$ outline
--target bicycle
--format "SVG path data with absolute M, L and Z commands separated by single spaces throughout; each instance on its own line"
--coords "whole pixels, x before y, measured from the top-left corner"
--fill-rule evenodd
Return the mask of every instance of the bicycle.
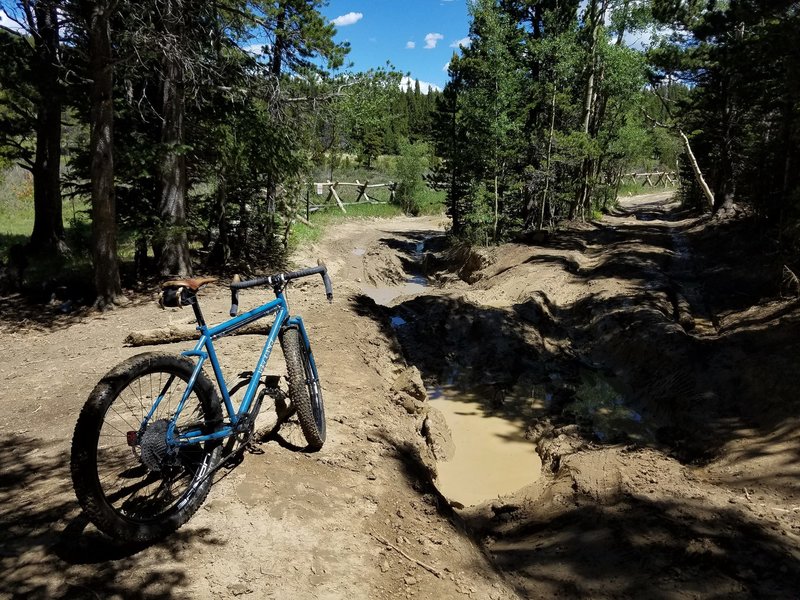
M 215 326 L 207 326 L 199 305 L 198 291 L 215 278 L 186 279 L 164 283 L 160 299 L 161 306 L 192 306 L 200 336 L 193 349 L 178 356 L 160 352 L 148 352 L 131 357 L 108 372 L 95 387 L 81 411 L 72 439 L 71 472 L 75 494 L 86 515 L 103 533 L 125 542 L 151 542 L 174 532 L 193 515 L 208 495 L 213 475 L 233 452 L 222 453 L 225 440 L 243 450 L 251 437 L 265 395 L 273 398 L 277 415 L 276 428 L 296 414 L 309 451 L 320 450 L 326 438 L 325 414 L 319 377 L 302 317 L 290 315 L 285 293 L 288 281 L 317 274 L 322 276 L 328 301 L 333 299 L 332 286 L 325 265 L 241 282 L 236 276 L 231 284 L 231 319 Z M 230 397 L 235 388 L 227 388 L 213 341 L 274 313 L 275 317 L 253 372 L 247 376 L 247 387 L 237 408 Z M 270 285 L 277 298 L 238 316 L 239 289 Z M 262 376 L 274 345 L 279 339 L 287 365 L 288 397 L 278 387 L 279 376 Z M 214 383 L 202 369 L 207 359 L 214 375 Z

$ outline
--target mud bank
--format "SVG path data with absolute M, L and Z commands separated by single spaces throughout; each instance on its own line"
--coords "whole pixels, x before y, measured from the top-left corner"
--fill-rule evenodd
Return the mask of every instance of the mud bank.
M 549 239 L 507 245 L 488 251 L 439 254 L 429 264 L 440 265 L 424 293 L 394 300 L 382 318 L 404 320 L 393 331 L 406 361 L 418 369 L 429 391 L 444 385 L 461 400 L 461 413 L 483 413 L 469 403 L 478 395 L 491 415 L 518 429 L 522 439 L 534 446 L 542 461 L 542 472 L 517 490 L 459 509 L 457 513 L 499 568 L 512 577 L 523 596 L 675 598 L 690 597 L 794 597 L 800 578 L 800 554 L 796 549 L 800 495 L 797 405 L 793 378 L 800 350 L 800 314 L 796 303 L 763 297 L 779 291 L 766 268 L 756 284 L 739 288 L 735 304 L 706 288 L 704 277 L 710 266 L 752 276 L 738 254 L 725 255 L 724 227 L 687 216 L 665 196 L 652 195 L 624 201 L 620 211 L 601 222 L 577 226 Z

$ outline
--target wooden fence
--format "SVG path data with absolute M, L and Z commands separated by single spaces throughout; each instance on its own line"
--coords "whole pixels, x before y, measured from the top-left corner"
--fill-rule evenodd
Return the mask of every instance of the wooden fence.
M 380 188 L 387 188 L 389 192 L 389 202 L 394 202 L 397 186 L 395 182 L 371 184 L 367 181 L 363 183 L 357 180 L 353 183 L 347 182 L 329 181 L 311 184 L 317 196 L 326 196 L 322 203 L 316 204 L 311 202 L 311 193 L 307 193 L 307 217 L 312 212 L 336 205 L 345 213 L 347 212 L 345 207 L 360 204 L 386 204 L 386 201 L 379 201 L 374 195 L 370 196 L 371 191 Z M 340 188 L 355 188 L 357 195 L 355 201 L 349 202 L 343 201 L 339 193 Z
M 664 187 L 668 185 L 675 185 L 678 181 L 678 177 L 676 172 L 653 172 L 649 173 L 630 173 L 622 175 L 622 183 L 629 182 L 635 184 L 639 184 L 650 187 L 657 187 L 660 185 Z

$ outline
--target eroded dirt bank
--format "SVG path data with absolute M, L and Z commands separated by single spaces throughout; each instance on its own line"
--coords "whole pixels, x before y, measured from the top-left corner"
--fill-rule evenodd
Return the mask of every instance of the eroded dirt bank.
M 264 442 L 217 481 L 204 507 L 175 536 L 146 549 L 119 548 L 103 538 L 80 515 L 68 479 L 68 445 L 77 413 L 93 385 L 109 367 L 141 350 L 122 346 L 126 333 L 187 318 L 187 313 L 160 311 L 150 299 L 101 316 L 59 317 L 39 325 L 4 313 L 0 361 L 0 437 L 4 449 L 0 474 L 0 597 L 39 598 L 573 598 L 796 597 L 800 578 L 796 373 L 800 352 L 798 305 L 774 300 L 779 288 L 767 255 L 734 255 L 724 244 L 723 229 L 743 224 L 707 224 L 684 218 L 664 195 L 627 200 L 619 214 L 547 239 L 535 239 L 477 254 L 440 252 L 441 218 L 346 223 L 295 260 L 299 266 L 323 257 L 332 272 L 337 300 L 328 306 L 316 280 L 290 290 L 290 302 L 308 323 L 322 377 L 329 422 L 328 442 L 319 454 L 295 453 L 274 441 Z M 442 387 L 453 400 L 478 404 L 482 414 L 519 424 L 509 435 L 540 454 L 544 465 L 520 491 L 473 506 L 454 509 L 432 484 L 439 459 L 457 451 L 435 406 Z M 243 336 L 222 341 L 225 372 L 234 375 L 252 365 L 260 345 L 257 337 Z M 228 290 L 219 286 L 202 296 L 208 320 L 222 319 L 228 310 Z M 422 268 L 429 276 L 429 287 L 405 285 Z M 242 293 L 243 307 L 267 298 L 267 292 Z M 187 344 L 163 346 L 177 352 Z
M 403 302 L 392 308 L 408 322 L 397 331 L 406 355 L 428 381 L 451 381 L 468 396 L 493 397 L 488 388 L 503 396 L 490 407 L 491 415 L 527 416 L 526 435 L 543 459 L 545 480 L 503 498 L 459 511 L 470 529 L 524 597 L 629 598 L 796 597 L 800 578 L 800 479 L 796 376 L 800 355 L 800 311 L 796 301 L 780 300 L 780 266 L 754 241 L 751 248 L 732 248 L 729 230 L 748 231 L 749 222 L 708 222 L 687 218 L 665 194 L 623 200 L 619 213 L 596 223 L 575 227 L 551 239 L 539 238 L 485 252 L 443 256 L 436 275 L 444 288 Z M 460 282 L 451 273 L 460 267 Z

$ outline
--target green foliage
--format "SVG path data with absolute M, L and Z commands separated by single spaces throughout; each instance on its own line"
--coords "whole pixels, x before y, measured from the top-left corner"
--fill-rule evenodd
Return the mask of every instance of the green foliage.
M 265 19 L 259 21 L 265 32 L 273 38 L 268 60 L 269 71 L 274 75 L 290 73 L 306 76 L 310 74 L 324 76 L 328 70 L 340 67 L 349 51 L 349 43 L 340 44 L 334 43 L 335 26 L 322 15 L 320 10 L 327 2 L 323 0 L 278 0 L 274 2 L 265 2 L 258 0 L 251 5 L 256 12 L 263 12 Z M 327 65 L 327 69 L 322 68 L 316 60 L 318 58 L 324 59 Z
M 491 243 L 493 236 L 494 208 L 494 194 L 487 189 L 485 183 L 481 182 L 470 190 L 467 200 L 469 210 L 465 212 L 462 232 L 460 238 L 472 244 L 487 246 Z
M 800 188 L 800 88 L 797 83 L 800 72 L 800 55 L 797 51 L 797 33 L 800 29 L 800 12 L 795 2 L 753 3 L 738 0 L 722 3 L 676 3 L 658 0 L 653 5 L 658 20 L 675 28 L 674 35 L 664 37 L 650 53 L 654 81 L 678 81 L 685 86 L 660 85 L 658 90 L 670 109 L 667 119 L 690 135 L 694 153 L 715 198 L 715 210 L 733 202 L 751 204 L 765 221 L 787 232 L 800 218 L 796 197 Z M 690 174 L 684 191 L 691 196 L 693 187 Z
M 419 197 L 425 186 L 423 175 L 428 170 L 430 149 L 428 145 L 423 143 L 413 143 L 403 142 L 400 148 L 400 155 L 395 162 L 394 173 L 397 185 L 396 192 L 396 200 L 406 214 L 418 215 L 420 210 Z
M 479 0 L 471 4 L 471 46 L 450 61 L 450 79 L 437 111 L 437 151 L 443 160 L 435 172 L 436 180 L 449 187 L 448 201 L 454 234 L 485 241 L 485 229 L 491 221 L 491 241 L 497 242 L 510 237 L 523 228 L 557 222 L 580 207 L 580 215 L 594 214 L 612 202 L 617 180 L 629 164 L 651 161 L 656 150 L 640 108 L 641 90 L 645 82 L 645 62 L 642 54 L 615 42 L 625 33 L 645 27 L 650 12 L 637 3 L 613 4 L 608 30 L 600 12 L 608 5 L 591 0 L 585 16 L 578 18 L 579 3 Z
M 38 97 L 32 84 L 33 78 L 31 67 L 33 60 L 33 45 L 22 35 L 0 28 L 0 54 L 3 58 L 0 62 L 0 169 L 6 168 L 16 161 L 29 168 L 33 165 L 35 149 L 31 140 L 36 118 L 35 103 Z

